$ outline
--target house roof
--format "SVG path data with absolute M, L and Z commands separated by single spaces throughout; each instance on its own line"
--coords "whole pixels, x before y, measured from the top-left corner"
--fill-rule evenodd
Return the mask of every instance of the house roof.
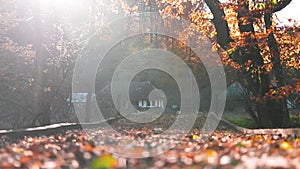
M 135 101 L 142 100 L 146 100 L 149 98 L 149 94 L 154 90 L 159 90 L 158 88 L 149 81 L 132 81 L 130 82 L 129 91 L 129 95 L 131 99 L 131 100 Z M 108 85 L 104 87 L 100 90 L 98 90 L 98 95 L 100 92 L 103 96 L 103 94 L 107 94 L 111 95 L 111 91 L 110 85 L 112 84 L 108 84 Z M 152 97 L 153 99 L 157 98 L 157 99 L 165 97 L 164 95 L 158 92 L 151 96 L 154 96 Z M 118 82 L 121 83 L 123 82 Z
M 148 98 L 151 91 L 157 89 L 150 81 L 132 81 L 129 88 L 130 96 L 133 100 L 149 99 Z M 165 97 L 162 94 L 158 93 L 153 96 L 153 98 L 160 98 Z
M 242 85 L 238 82 L 235 82 L 233 83 L 229 86 L 228 87 L 226 90 L 226 95 L 227 99 L 232 100 L 243 100 L 244 98 L 243 94 L 244 86 Z

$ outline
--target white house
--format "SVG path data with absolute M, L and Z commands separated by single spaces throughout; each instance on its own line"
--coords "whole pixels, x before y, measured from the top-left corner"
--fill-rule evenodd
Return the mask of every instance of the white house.
M 134 105 L 136 102 L 136 106 L 138 109 L 155 108 L 164 108 L 166 104 L 165 99 L 165 95 L 164 95 L 160 93 L 156 91 L 158 91 L 156 87 L 148 81 L 143 81 L 145 82 L 132 82 L 130 86 L 130 94 L 132 99 L 131 100 L 133 103 Z M 153 91 L 153 89 L 155 93 L 150 97 L 149 96 L 150 92 Z

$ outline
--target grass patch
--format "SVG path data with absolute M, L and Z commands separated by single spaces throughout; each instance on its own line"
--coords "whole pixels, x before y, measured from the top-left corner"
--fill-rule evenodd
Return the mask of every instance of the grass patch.
M 254 121 L 250 118 L 224 118 L 227 120 L 231 123 L 241 127 L 252 129 L 258 128 L 257 127 L 257 126 Z M 296 128 L 300 128 L 300 116 L 292 115 L 290 116 L 291 122 L 291 127 Z
M 246 118 L 247 117 L 243 118 L 226 118 L 226 120 L 227 120 L 231 123 L 241 127 L 252 129 L 256 128 L 256 124 L 255 123 L 251 118 Z

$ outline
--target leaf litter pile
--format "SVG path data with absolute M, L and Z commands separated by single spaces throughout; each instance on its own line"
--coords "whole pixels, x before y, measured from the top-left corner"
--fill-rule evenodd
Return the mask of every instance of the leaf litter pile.
M 217 129 L 211 136 L 201 132 L 201 129 L 195 128 L 183 137 L 177 137 L 174 133 L 170 139 L 161 134 L 163 128 L 156 128 L 150 125 L 133 127 L 124 121 L 121 125 L 119 120 L 115 127 L 116 133 L 109 131 L 113 129 L 88 129 L 90 133 L 95 133 L 95 136 L 88 135 L 84 130 L 80 129 L 65 130 L 58 133 L 49 135 L 27 136 L 21 139 L 14 140 L 4 135 L 1 139 L 2 146 L 0 148 L 0 169 L 13 169 L 17 168 L 24 169 L 56 169 L 89 168 L 93 169 L 128 168 L 148 168 L 153 169 L 164 168 L 179 169 L 183 168 L 192 169 L 229 169 L 233 168 L 238 169 L 277 168 L 295 169 L 300 168 L 300 146 L 299 139 L 294 136 L 270 135 L 261 135 L 247 134 L 231 130 L 229 126 L 220 124 Z M 146 158 L 130 158 L 119 156 L 108 152 L 121 152 L 133 157 L 137 154 L 141 154 Z M 167 140 L 169 141 L 167 145 L 169 150 L 165 152 L 166 144 L 162 144 Z M 159 155 L 148 157 L 152 153 L 160 153 Z

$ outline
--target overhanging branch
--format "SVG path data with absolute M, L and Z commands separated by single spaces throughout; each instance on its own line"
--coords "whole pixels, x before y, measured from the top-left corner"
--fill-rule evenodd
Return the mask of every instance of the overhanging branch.
M 277 5 L 272 9 L 272 13 L 278 12 L 279 11 L 283 9 L 288 5 L 290 4 L 292 0 L 282 0 L 280 1 L 279 1 Z
M 227 21 L 224 19 L 225 15 L 224 11 L 221 9 L 219 5 L 221 3 L 217 0 L 205 0 L 205 2 L 211 11 L 214 17 L 213 20 L 213 22 L 217 32 L 217 41 L 223 49 L 228 50 L 230 47 L 229 42 L 232 40 L 229 33 L 231 33 L 230 32 Z

